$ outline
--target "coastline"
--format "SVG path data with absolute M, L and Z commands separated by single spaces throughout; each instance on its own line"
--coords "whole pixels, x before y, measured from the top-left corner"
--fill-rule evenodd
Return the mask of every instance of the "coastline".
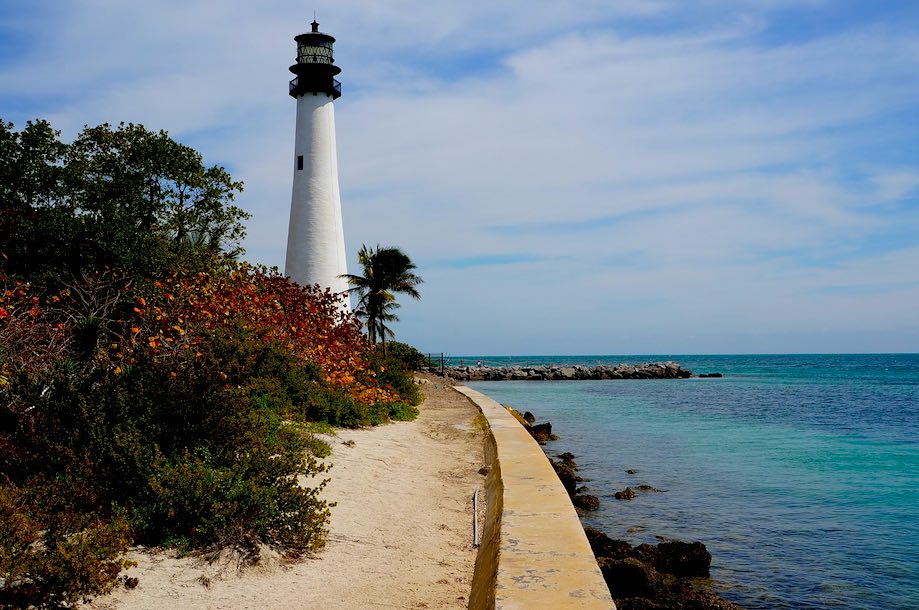
M 580 516 L 599 508 L 599 498 L 588 493 L 589 489 L 577 473 L 578 467 L 571 452 L 551 457 L 546 444 L 557 439 L 550 422 L 535 423 L 537 418 L 528 411 L 521 413 L 505 405 L 508 412 L 541 447 L 540 455 L 548 462 L 568 497 L 570 509 L 576 510 L 578 517 L 577 522 L 587 536 L 592 557 L 596 561 L 609 592 L 620 610 L 637 610 L 676 607 L 684 607 L 702 610 L 740 610 L 739 606 L 720 597 L 714 592 L 709 575 L 711 556 L 701 541 L 687 542 L 670 539 L 662 541 L 655 545 L 641 544 L 636 547 L 623 540 L 615 540 L 599 530 L 585 525 Z M 536 513 L 537 521 L 541 519 L 547 531 L 551 530 L 547 516 Z M 634 497 L 633 490 L 626 488 L 629 495 L 615 495 L 625 501 Z M 561 573 L 566 570 L 565 562 L 559 559 Z M 643 491 L 660 491 L 648 486 Z
M 919 465 L 916 400 L 919 385 L 919 355 L 779 355 L 757 356 L 680 356 L 678 362 L 700 372 L 724 371 L 723 380 L 690 379 L 683 382 L 606 381 L 560 382 L 476 382 L 468 385 L 502 402 L 539 414 L 538 423 L 550 421 L 561 439 L 547 446 L 551 455 L 572 451 L 583 475 L 602 502 L 600 509 L 584 516 L 584 522 L 634 544 L 658 542 L 657 536 L 704 542 L 713 555 L 712 570 L 716 592 L 744 607 L 793 609 L 806 607 L 913 608 L 919 595 L 915 572 L 919 564 L 915 474 Z M 559 364 L 639 361 L 628 356 L 580 357 L 558 357 Z M 508 357 L 488 364 L 544 364 L 554 358 Z M 639 495 L 632 501 L 617 501 L 613 495 L 630 485 Z M 665 493 L 640 492 L 638 484 L 652 485 Z
M 655 545 L 645 544 L 634 546 L 622 539 L 615 539 L 605 532 L 588 525 L 581 523 L 610 592 L 619 610 L 638 610 L 677 607 L 690 607 L 697 610 L 742 610 L 740 606 L 722 598 L 713 592 L 710 577 L 711 555 L 701 541 L 688 542 L 668 538 Z M 577 475 L 579 470 L 573 454 L 566 452 L 553 456 L 549 453 L 548 444 L 559 439 L 549 422 L 536 423 L 539 419 L 527 410 L 523 415 L 511 408 L 506 407 L 537 441 L 566 491 L 580 518 L 599 507 L 600 499 L 590 493 L 589 481 Z M 630 486 L 614 494 L 617 501 L 628 501 L 637 496 Z M 659 490 L 647 485 L 637 487 L 642 492 L 659 492 Z

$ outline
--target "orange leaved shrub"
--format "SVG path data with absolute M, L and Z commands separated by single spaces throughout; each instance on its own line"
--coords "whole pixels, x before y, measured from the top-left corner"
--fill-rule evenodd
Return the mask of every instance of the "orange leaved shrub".
M 298 359 L 319 366 L 326 382 L 357 400 L 368 405 L 396 402 L 400 397 L 391 389 L 380 384 L 370 363 L 370 347 L 360 330 L 359 322 L 342 308 L 340 297 L 316 286 L 300 286 L 274 272 L 244 264 L 228 264 L 223 271 L 186 276 L 178 275 L 154 283 L 142 291 L 133 308 L 136 320 L 126 332 L 123 341 L 111 346 L 119 356 L 128 353 L 141 342 L 154 351 L 164 355 L 182 352 L 197 354 L 197 345 L 205 333 L 239 327 L 266 342 L 274 342 Z

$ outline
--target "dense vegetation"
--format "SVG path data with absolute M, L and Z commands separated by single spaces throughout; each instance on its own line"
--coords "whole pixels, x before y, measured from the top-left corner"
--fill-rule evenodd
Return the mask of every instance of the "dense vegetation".
M 315 287 L 301 287 L 269 270 L 237 262 L 246 214 L 231 204 L 242 186 L 220 167 L 205 167 L 199 154 L 168 137 L 134 125 L 88 127 L 69 145 L 44 121 L 30 123 L 20 132 L 0 120 L 0 606 L 66 607 L 116 586 L 130 543 L 172 546 L 184 551 L 232 545 L 253 557 L 264 544 L 294 556 L 322 547 L 331 511 L 321 496 L 326 468 L 315 457 L 328 450 L 308 432 L 314 423 L 356 427 L 415 417 L 420 395 L 401 359 L 377 353 L 361 334 L 360 323 L 340 309 L 338 297 Z

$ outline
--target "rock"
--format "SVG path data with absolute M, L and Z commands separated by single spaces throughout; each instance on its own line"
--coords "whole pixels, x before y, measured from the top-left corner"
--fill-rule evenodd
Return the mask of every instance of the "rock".
M 680 541 L 661 542 L 657 547 L 659 554 L 659 559 L 654 565 L 658 572 L 687 577 L 708 576 L 712 557 L 702 542 L 689 543 Z
M 529 424 L 533 424 L 534 423 L 536 419 L 534 415 L 529 411 L 525 411 L 523 415 L 524 420 Z
M 722 378 L 723 374 L 719 372 L 714 372 L 716 373 L 703 373 L 698 375 L 699 378 Z
M 645 544 L 633 547 L 626 541 L 612 539 L 597 529 L 586 526 L 584 531 L 601 571 L 619 610 L 741 610 L 737 606 L 700 587 L 698 581 L 688 579 L 707 575 L 710 557 L 702 544 L 673 541 L 665 541 L 657 545 Z M 704 563 L 705 569 L 704 574 L 700 568 Z
M 717 596 L 717 595 L 709 591 L 699 591 L 693 590 L 690 586 L 681 597 L 682 606 L 688 610 L 742 610 L 741 607 Z
M 577 483 L 583 480 L 576 473 L 576 467 L 570 463 L 553 461 L 550 457 L 549 461 L 570 497 L 576 493 L 577 487 Z
M 660 553 L 658 547 L 650 544 L 644 543 L 633 548 L 629 553 L 629 557 L 636 559 L 642 562 L 655 567 L 657 569 L 660 559 Z
M 552 440 L 557 440 L 557 436 L 552 434 L 552 427 L 550 422 L 546 422 L 544 423 L 530 426 L 528 429 L 531 435 L 539 442 L 543 443 Z
M 523 367 L 465 367 L 446 367 L 443 372 L 446 377 L 462 381 L 495 380 L 575 380 L 590 379 L 677 379 L 691 377 L 693 372 L 681 368 L 679 364 L 672 362 L 660 362 L 658 363 L 648 363 L 638 366 L 621 364 L 613 367 L 602 365 L 591 367 L 579 365 L 571 367 L 545 366 Z M 440 369 L 434 369 L 434 373 L 440 373 Z
M 662 490 L 656 488 L 650 485 L 646 484 L 641 484 L 636 487 L 639 491 L 646 492 L 662 492 Z
M 619 491 L 614 494 L 614 497 L 619 500 L 630 500 L 636 497 L 635 493 L 629 486 L 623 490 Z
M 478 474 L 481 475 L 485 476 L 490 472 L 490 468 L 486 466 L 487 467 L 483 467 L 478 470 Z
M 594 511 L 599 509 L 600 505 L 600 501 L 598 497 L 590 494 L 581 494 L 573 496 L 572 501 L 575 507 L 584 510 Z
M 627 474 L 634 475 L 638 473 L 638 471 L 634 469 L 628 469 L 625 471 Z
M 631 551 L 632 547 L 628 542 L 617 539 L 612 539 L 601 531 L 586 525 L 584 530 L 595 557 L 604 557 L 609 559 L 620 560 L 628 558 Z
M 628 558 L 621 560 L 616 560 L 605 558 L 599 558 L 598 564 L 606 582 L 614 599 L 629 598 L 635 597 L 655 599 L 661 578 L 654 568 L 632 558 Z
M 619 599 L 615 600 L 617 610 L 673 610 L 675 606 L 657 603 L 649 599 L 640 597 L 632 597 L 634 598 Z
M 570 452 L 565 452 L 558 455 L 558 458 L 562 460 L 563 462 L 571 464 L 575 464 L 574 460 L 575 456 Z

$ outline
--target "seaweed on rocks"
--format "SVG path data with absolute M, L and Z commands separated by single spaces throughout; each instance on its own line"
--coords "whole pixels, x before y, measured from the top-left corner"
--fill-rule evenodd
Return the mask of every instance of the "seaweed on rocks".
M 572 460 L 560 460 L 558 461 L 548 458 L 552 466 L 567 492 L 572 498 L 579 490 L 578 483 L 584 481 L 577 473 L 577 464 Z
M 577 509 L 594 511 L 599 509 L 600 505 L 600 501 L 597 496 L 589 494 L 577 494 L 572 497 L 573 504 Z
M 597 529 L 586 526 L 585 532 L 603 575 L 618 608 L 647 609 L 722 610 L 738 610 L 738 606 L 719 597 L 706 588 L 707 582 L 703 579 L 709 575 L 711 556 L 702 542 L 666 541 L 657 545 L 643 544 L 634 547 L 626 541 L 613 539 Z
M 536 419 L 529 411 L 523 414 L 508 405 L 503 405 L 518 421 L 541 446 L 550 441 L 558 440 L 559 437 L 552 432 L 552 426 L 550 422 L 546 422 L 539 424 L 534 423 Z

